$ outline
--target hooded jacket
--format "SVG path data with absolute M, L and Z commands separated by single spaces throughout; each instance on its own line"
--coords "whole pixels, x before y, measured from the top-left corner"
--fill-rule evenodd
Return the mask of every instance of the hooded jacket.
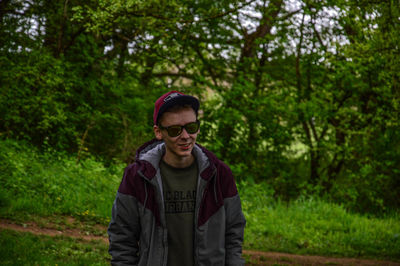
M 112 257 L 111 265 L 143 265 L 154 266 L 167 264 L 168 249 L 166 219 L 164 213 L 164 204 L 159 163 L 165 151 L 164 141 L 152 140 L 141 147 L 137 152 L 135 162 L 126 168 L 112 208 L 112 217 L 108 230 L 110 244 L 109 251 Z M 194 260 L 196 265 L 244 265 L 244 261 L 241 257 L 244 229 L 246 221 L 242 212 L 239 196 L 232 173 L 228 166 L 221 161 L 213 154 L 201 146 L 197 144 L 193 148 L 193 153 L 197 160 L 199 172 L 195 209 Z

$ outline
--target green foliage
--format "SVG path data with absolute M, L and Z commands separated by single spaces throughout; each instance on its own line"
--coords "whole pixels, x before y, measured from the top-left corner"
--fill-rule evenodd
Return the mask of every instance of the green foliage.
M 41 154 L 31 146 L 8 140 L 0 142 L 1 151 L 0 156 L 0 169 L 5 170 L 0 173 L 0 196 L 1 216 L 6 217 L 13 217 L 19 214 L 23 215 L 32 214 L 43 216 L 60 215 L 70 215 L 107 224 L 110 216 L 111 208 L 122 174 L 123 165 L 116 165 L 105 168 L 103 164 L 89 158 L 76 163 L 76 158 L 57 152 L 48 152 Z
M 349 212 L 342 206 L 312 198 L 301 198 L 295 201 L 288 203 L 273 200 L 273 191 L 267 185 L 253 184 L 242 182 L 239 187 L 244 213 L 247 220 L 245 235 L 245 248 L 261 250 L 267 250 L 300 254 L 314 254 L 331 256 L 366 257 L 400 259 L 400 221 L 398 215 L 393 214 L 385 218 L 371 218 Z
M 314 254 L 334 256 L 366 257 L 396 259 L 400 259 L 400 221 L 398 211 L 381 218 L 357 214 L 349 211 L 343 206 L 316 198 L 303 196 L 297 200 L 289 202 L 276 198 L 276 193 L 273 187 L 265 182 L 259 183 L 243 180 L 237 183 L 243 210 L 247 222 L 245 233 L 245 249 L 267 250 L 306 254 Z M 90 228 L 95 222 L 107 226 L 111 213 L 111 207 L 122 175 L 123 165 L 111 165 L 107 167 L 92 158 L 82 159 L 78 165 L 75 158 L 60 152 L 48 151 L 41 153 L 35 148 L 25 143 L 8 140 L 1 140 L 0 145 L 0 217 L 22 222 L 32 219 L 38 220 L 38 224 L 48 220 L 49 215 L 55 220 L 64 220 L 65 215 L 77 218 Z M 23 262 L 29 260 L 53 264 L 67 256 L 74 257 L 64 262 L 73 264 L 83 260 L 101 263 L 108 256 L 105 249 L 96 245 L 91 245 L 92 249 L 88 250 L 86 245 L 65 240 L 36 237 L 24 234 L 17 234 L 1 231 L 0 243 L 3 248 L 0 254 L 4 262 L 10 263 L 16 259 L 12 255 L 26 249 L 25 255 L 17 256 Z M 84 231 L 97 231 L 93 227 Z M 32 245 L 31 241 L 38 241 L 38 244 Z M 56 255 L 53 250 L 61 250 Z M 94 259 L 95 254 L 103 254 Z M 106 233 L 100 231 L 100 236 Z
M 340 203 L 360 212 L 383 213 L 400 207 L 400 174 L 396 167 L 400 162 L 400 113 L 399 6 L 392 1 L 298 1 L 295 6 L 289 1 L 272 1 L 246 2 L 233 0 L 219 1 L 119 1 L 102 0 L 80 1 L 1 1 L 0 11 L 0 137 L 26 140 L 43 150 L 47 147 L 78 154 L 78 161 L 94 155 L 110 163 L 116 161 L 131 161 L 135 149 L 153 136 L 151 128 L 153 103 L 162 93 L 173 89 L 197 95 L 202 101 L 202 128 L 199 140 L 231 166 L 238 180 L 265 181 L 274 188 L 274 196 L 287 200 L 310 194 Z
M 100 38 L 83 32 L 83 25 L 71 21 L 68 16 L 69 6 L 63 6 L 63 1 L 53 2 L 37 1 L 26 5 L 25 12 L 20 12 L 17 20 L 11 19 L 13 10 L 23 7 L 7 1 L 1 30 L 7 32 L 12 42 L 4 42 L 0 50 L 0 66 L 2 70 L 0 76 L 1 91 L 0 96 L 0 134 L 9 138 L 24 139 L 41 148 L 50 146 L 58 150 L 65 150 L 69 152 L 79 152 L 81 157 L 87 153 L 108 159 L 128 160 L 132 149 L 141 144 L 142 139 L 149 139 L 152 130 L 142 130 L 149 125 L 149 115 L 154 97 L 133 75 L 123 79 L 114 68 L 119 65 L 112 60 L 105 60 L 104 50 L 108 43 Z M 28 22 L 38 17 L 47 22 L 38 21 L 38 30 L 30 29 Z M 13 34 L 13 28 L 23 27 L 25 35 L 18 31 Z M 46 32 L 40 32 L 45 28 Z
M 0 230 L 0 244 L 2 248 L 0 251 L 0 263 L 3 265 L 109 265 L 110 257 L 107 253 L 107 245 L 98 242 L 82 243 L 69 238 L 42 236 L 37 236 L 27 233 L 19 233 L 12 231 L 4 230 Z

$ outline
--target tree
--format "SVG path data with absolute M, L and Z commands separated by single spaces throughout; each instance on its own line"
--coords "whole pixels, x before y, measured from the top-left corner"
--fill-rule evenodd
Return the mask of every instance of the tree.
M 129 161 L 136 147 L 152 136 L 151 119 L 154 101 L 164 92 L 172 89 L 195 94 L 202 100 L 202 126 L 200 140 L 231 166 L 238 179 L 249 179 L 271 183 L 278 197 L 289 199 L 311 193 L 341 202 L 354 209 L 376 211 L 399 206 L 399 173 L 395 166 L 399 164 L 399 35 L 399 7 L 394 0 L 375 2 L 360 0 L 287 1 L 283 0 L 165 1 L 154 0 L 145 2 L 115 0 L 81 1 L 47 1 L 1 1 L 1 60 L 0 132 L 7 137 L 27 138 L 40 147 L 44 143 L 79 153 L 78 158 L 89 152 L 110 159 L 117 158 Z

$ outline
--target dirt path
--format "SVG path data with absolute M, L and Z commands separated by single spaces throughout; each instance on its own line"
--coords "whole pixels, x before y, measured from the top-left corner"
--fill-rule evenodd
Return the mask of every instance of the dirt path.
M 310 256 L 271 252 L 267 252 L 244 250 L 243 252 L 248 261 L 251 261 L 246 265 L 355 265 L 371 265 L 400 266 L 400 263 L 388 261 L 369 260 L 350 258 L 335 258 L 319 256 Z M 96 225 L 96 232 L 103 232 L 103 235 L 97 235 L 90 231 L 85 230 L 83 226 L 73 226 L 73 229 L 67 224 L 77 224 L 77 221 L 70 217 L 66 217 L 67 223 L 65 224 L 46 223 L 46 226 L 42 226 L 35 222 L 29 222 L 18 224 L 9 220 L 3 219 L 0 220 L 0 229 L 7 229 L 22 232 L 27 232 L 38 235 L 57 236 L 65 236 L 77 239 L 83 241 L 101 241 L 108 245 L 108 239 L 105 235 L 106 229 L 104 226 Z
M 108 245 L 108 239 L 104 236 L 94 235 L 88 231 L 83 230 L 75 228 L 69 228 L 66 226 L 55 225 L 50 223 L 48 227 L 43 227 L 34 222 L 28 222 L 20 224 L 17 224 L 9 220 L 2 219 L 0 222 L 0 229 L 8 229 L 20 232 L 28 232 L 37 235 L 45 235 L 54 237 L 55 236 L 65 236 L 78 239 L 79 240 L 91 241 L 94 240 L 98 241 L 102 241 Z M 104 228 L 104 232 L 106 232 L 106 228 Z

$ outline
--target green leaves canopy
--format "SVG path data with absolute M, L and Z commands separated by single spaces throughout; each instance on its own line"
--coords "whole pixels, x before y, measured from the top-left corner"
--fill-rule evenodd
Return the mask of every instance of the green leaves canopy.
M 400 165 L 399 108 L 399 7 L 395 0 L 378 2 L 348 0 L 334 1 L 118 1 L 37 1 L 1 1 L 1 61 L 0 132 L 6 137 L 27 138 L 39 146 L 45 143 L 84 155 L 88 153 L 128 161 L 136 147 L 152 136 L 151 127 L 152 104 L 165 91 L 174 89 L 197 95 L 203 101 L 201 118 L 203 122 L 200 140 L 230 165 L 239 179 L 265 180 L 273 187 L 276 195 L 288 199 L 304 194 L 315 193 L 346 204 L 355 209 L 377 211 L 400 206 L 400 177 L 396 166 Z

